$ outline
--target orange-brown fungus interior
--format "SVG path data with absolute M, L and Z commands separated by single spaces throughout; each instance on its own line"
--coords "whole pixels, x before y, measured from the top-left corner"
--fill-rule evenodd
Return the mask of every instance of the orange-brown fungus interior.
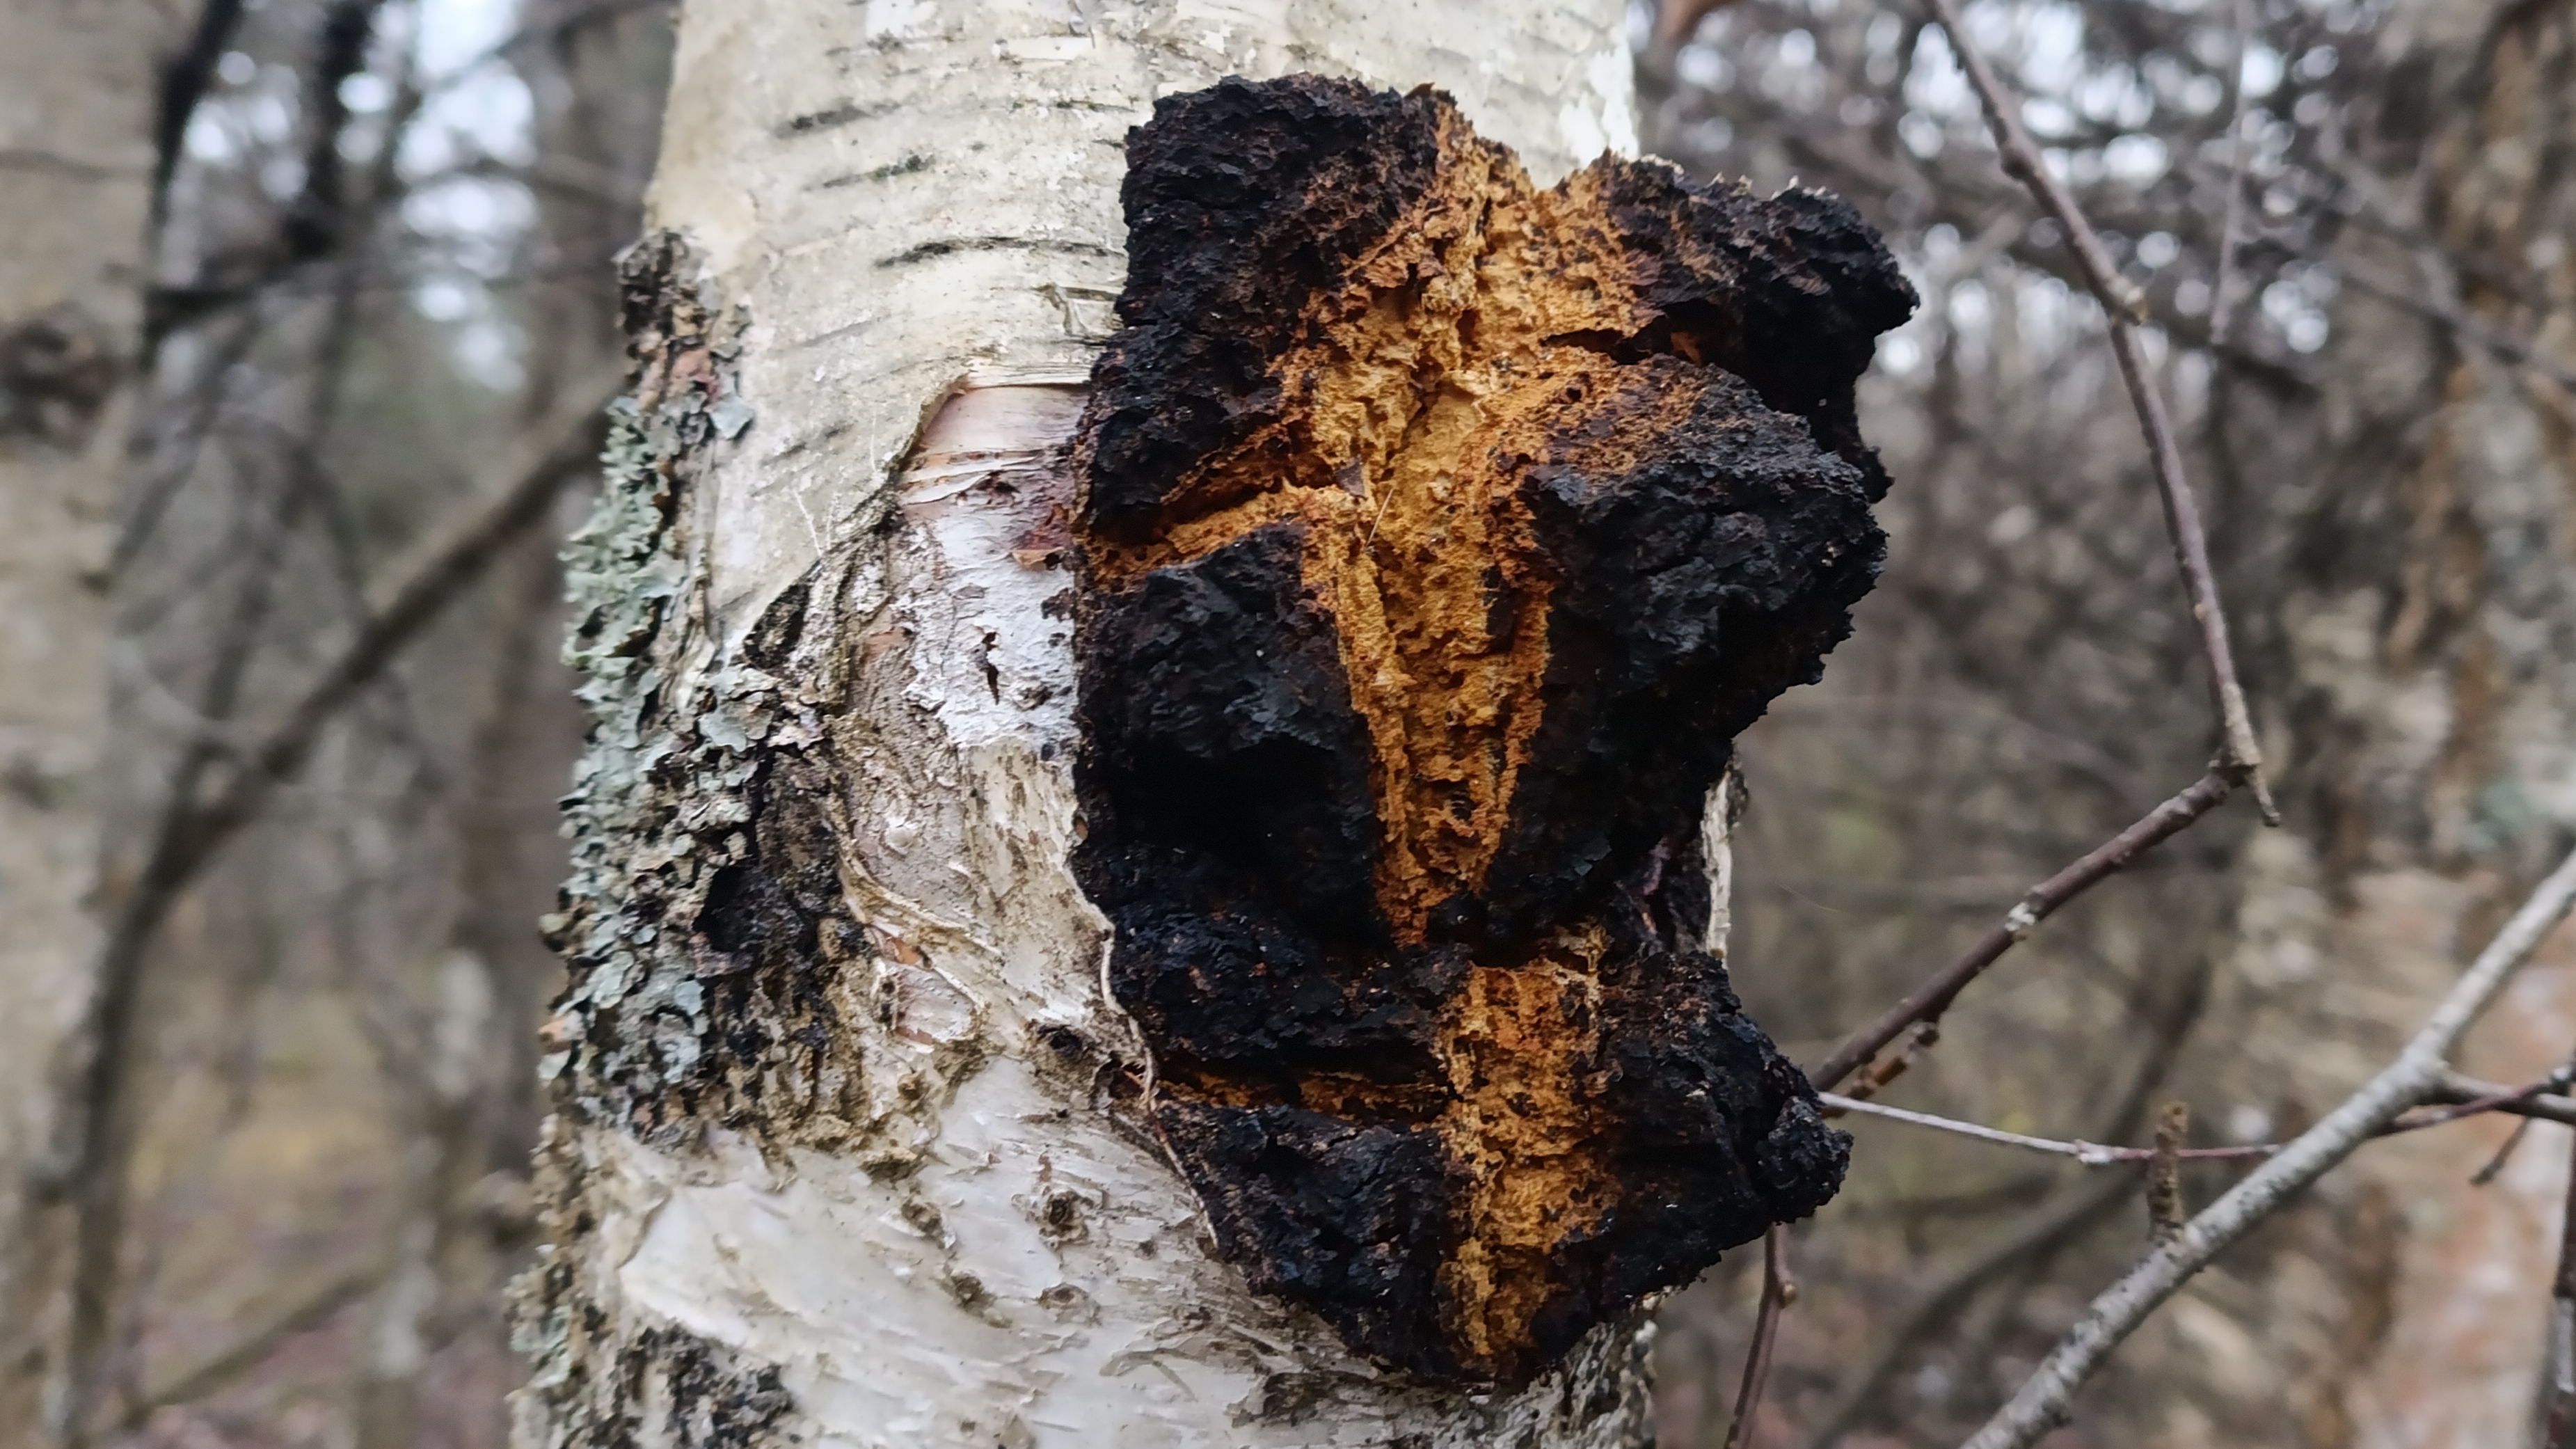
M 1339 289 L 1309 304 L 1301 343 L 1271 369 L 1292 391 L 1283 418 L 1194 470 L 1167 505 L 1162 535 L 1142 546 L 1095 545 L 1093 574 L 1106 587 L 1208 552 L 1261 525 L 1293 518 L 1306 523 L 1305 581 L 1335 615 L 1354 704 L 1371 734 L 1381 832 L 1377 896 L 1399 941 L 1418 945 L 1430 913 L 1446 899 L 1482 887 L 1538 717 L 1537 687 L 1546 664 L 1548 576 L 1535 564 L 1512 462 L 1540 455 L 1551 427 L 1571 403 L 1613 386 L 1618 365 L 1598 352 L 1549 338 L 1633 332 L 1637 306 L 1625 259 L 1596 214 L 1584 172 L 1559 190 L 1540 191 L 1506 150 L 1476 137 L 1448 113 L 1438 182 Z
M 1443 1307 L 1472 1359 L 1489 1365 L 1512 1360 L 1526 1342 L 1528 1326 L 1554 1288 L 1549 1267 L 1553 1249 L 1570 1233 L 1591 1227 L 1607 1204 L 1599 1200 L 1605 1176 L 1590 1147 L 1593 1137 L 1571 1090 L 1575 1070 L 1597 1045 L 1596 977 L 1602 943 L 1594 934 L 1564 939 L 1517 969 L 1478 967 L 1470 972 L 1455 1015 L 1445 1024 L 1442 1043 L 1454 1099 L 1439 1128 L 1467 1174 L 1467 1238 L 1440 1272 Z
M 1832 1195 L 1847 1153 L 1794 1069 L 1743 1016 L 1698 926 L 1709 917 L 1697 814 L 1735 735 L 1838 640 L 1881 555 L 1849 392 L 1874 338 L 1912 306 L 1900 274 L 1859 217 L 1826 197 L 1699 188 L 1662 165 L 1605 159 L 1542 192 L 1505 149 L 1477 138 L 1446 98 L 1305 75 L 1169 97 L 1129 140 L 1130 274 L 1075 455 L 1081 481 L 1079 879 L 1116 928 L 1105 979 L 1156 1054 L 1155 1125 L 1250 1285 L 1324 1312 L 1354 1349 L 1440 1381 L 1525 1381 L 1598 1326 Z
M 1209 552 L 1259 526 L 1292 518 L 1305 523 L 1304 580 L 1335 618 L 1343 666 L 1375 752 L 1374 790 L 1382 832 L 1376 875 L 1378 901 L 1399 943 L 1420 945 L 1430 913 L 1450 897 L 1482 888 L 1538 718 L 1551 579 L 1539 562 L 1516 486 L 1528 461 L 1546 456 L 1568 411 L 1618 390 L 1620 366 L 1597 350 L 1549 339 L 1636 331 L 1638 310 L 1626 260 L 1600 218 L 1587 173 L 1542 192 L 1508 151 L 1476 137 L 1449 112 L 1437 183 L 1339 289 L 1310 304 L 1301 343 L 1271 369 L 1291 390 L 1283 418 L 1197 468 L 1168 501 L 1162 535 L 1144 546 L 1095 546 L 1093 574 L 1106 587 Z M 1600 942 L 1559 942 L 1527 962 L 1479 963 L 1445 1013 L 1440 1038 L 1451 1098 L 1435 1124 L 1465 1178 L 1466 1240 L 1440 1273 L 1442 1305 L 1471 1361 L 1490 1371 L 1523 1351 L 1529 1322 L 1553 1288 L 1545 1268 L 1550 1247 L 1600 1214 L 1572 1073 L 1592 1048 L 1587 1002 Z M 1319 1075 L 1299 1083 L 1302 1104 L 1324 1111 L 1419 1109 L 1420 1089 Z M 1217 1102 L 1240 1096 L 1217 1079 L 1185 1086 Z

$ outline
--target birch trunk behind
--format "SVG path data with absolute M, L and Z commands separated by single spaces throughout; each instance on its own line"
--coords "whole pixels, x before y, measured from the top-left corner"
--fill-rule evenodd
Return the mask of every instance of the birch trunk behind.
M 1104 923 L 1070 878 L 1073 669 L 1045 477 L 1076 419 L 1122 278 L 1122 138 L 1158 97 L 1237 74 L 1342 73 L 1394 88 L 1436 83 L 1546 181 L 1631 138 L 1620 5 L 1511 2 L 1463 10 L 1336 3 L 1095 5 L 793 2 L 687 5 L 651 214 L 666 234 L 629 256 L 627 321 L 644 376 L 618 413 L 601 510 L 573 546 L 574 642 L 597 723 L 574 795 L 575 876 L 551 931 L 581 969 L 548 1034 L 557 1110 L 540 1156 L 547 1248 L 519 1292 L 534 1381 L 517 1398 L 520 1443 L 956 1445 L 1628 1445 L 1646 1442 L 1642 1324 L 1609 1325 L 1526 1391 L 1474 1395 L 1406 1385 L 1352 1356 L 1320 1321 L 1250 1296 L 1156 1142 L 1113 1108 L 1142 1090 L 1133 1030 L 1103 996 Z
M 2576 601 L 2567 584 L 2576 466 L 2569 395 L 2403 305 L 2346 282 L 2319 409 L 2286 421 L 2249 406 L 2226 437 L 2283 568 L 2253 595 L 2278 599 L 2267 680 L 2290 825 L 2252 840 L 2207 1032 L 2180 1075 L 2228 1105 L 2234 1136 L 2288 1135 L 2383 1063 L 2552 859 L 2576 811 L 2576 671 L 2570 668 Z M 2132 1403 L 2165 1443 L 2253 1442 L 2461 1448 L 2533 1442 L 2567 1174 L 2561 1129 L 2538 1125 L 2487 1186 L 2469 1186 L 2511 1130 L 2500 1122 L 2411 1135 L 2363 1151 L 2292 1212 L 2176 1297 L 2129 1353 Z M 2528 336 L 2564 360 L 2576 311 L 2576 182 L 2576 8 L 2560 0 L 2501 7 L 2430 0 L 2394 7 L 2381 39 L 2402 82 L 2356 135 L 2379 175 L 2420 177 L 2417 196 L 2374 195 L 2379 213 L 2462 266 L 2358 230 L 2343 243 L 2354 262 Z M 2522 1081 L 2544 1076 L 2576 1051 L 2576 969 L 2561 946 L 2520 977 L 2458 1060 L 2473 1075 Z
M 98 940 L 92 900 L 99 846 L 94 782 L 106 723 L 109 628 L 106 581 L 129 398 L 126 370 L 140 328 L 146 223 L 152 186 L 155 67 L 174 31 L 167 7 L 91 0 L 39 0 L 0 8 L 0 216 L 8 217 L 9 243 L 0 253 L 0 621 L 0 978 L 0 1300 L 12 1313 L 0 1343 L 0 1442 L 35 1443 L 45 1342 L 60 1324 L 29 1296 L 40 1291 L 20 1212 L 33 1178 L 46 1171 L 60 1129 L 62 1054 L 82 1014 Z

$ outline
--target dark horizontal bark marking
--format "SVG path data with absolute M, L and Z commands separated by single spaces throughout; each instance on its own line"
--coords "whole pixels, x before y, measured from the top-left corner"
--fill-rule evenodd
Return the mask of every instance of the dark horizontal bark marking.
M 912 154 L 898 161 L 864 171 L 848 173 L 832 177 L 815 184 L 815 189 L 837 189 L 859 184 L 890 179 L 894 177 L 919 173 L 927 169 L 931 158 L 922 154 Z
M 797 115 L 773 127 L 772 134 L 779 139 L 787 139 L 836 128 L 889 113 L 894 108 L 887 105 L 862 105 L 854 103 L 845 103 L 824 110 Z
M 980 252 L 1017 251 L 1100 257 L 1116 257 L 1117 249 L 1097 243 L 1043 238 L 984 236 L 937 240 L 923 243 L 878 261 L 875 265 L 880 268 L 896 268 L 955 254 Z

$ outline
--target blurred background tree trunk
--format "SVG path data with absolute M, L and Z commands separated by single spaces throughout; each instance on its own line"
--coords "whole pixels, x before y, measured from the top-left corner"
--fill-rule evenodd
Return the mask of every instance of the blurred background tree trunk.
M 558 655 L 562 633 L 560 535 L 535 530 L 496 571 L 476 716 L 457 785 L 455 883 L 448 949 L 438 961 L 424 1054 L 404 1075 L 407 1099 L 396 1108 L 406 1136 L 398 1204 L 368 1325 L 355 1414 L 357 1449 L 408 1449 L 420 1439 L 422 1377 L 442 1327 L 470 1319 L 498 1338 L 501 1293 L 512 1253 L 526 1237 L 525 1169 L 537 1140 L 536 1035 L 559 969 L 533 925 L 555 902 L 557 800 L 582 717 Z M 532 289 L 525 307 L 524 377 L 514 408 L 518 427 L 538 428 L 568 397 L 619 363 L 614 258 L 635 236 L 640 180 L 650 173 L 662 105 L 661 18 L 647 13 L 584 26 L 585 0 L 528 0 L 518 21 L 536 39 L 512 59 L 534 102 L 530 273 L 561 282 Z
M 87 1000 L 99 935 L 94 898 L 108 693 L 110 556 L 141 334 L 147 219 L 155 201 L 155 100 L 183 33 L 169 7 L 132 0 L 33 0 L 0 11 L 0 215 L 9 218 L 0 256 L 0 1004 L 0 1246 L 0 1355 L 41 1361 L 51 1317 L 38 1291 L 24 1194 L 59 1173 L 64 1058 Z M 0 1372 L 0 1442 L 31 1443 L 40 1435 L 39 1372 Z
M 100 704 L 74 732 L 104 764 L 78 796 L 102 821 L 80 844 L 108 861 L 81 970 L 115 989 L 82 993 L 11 981 L 6 1030 L 60 1029 L 58 1061 L 82 1110 L 58 1115 L 51 1179 L 7 1200 L 39 1209 L 0 1242 L 14 1303 L 0 1392 L 14 1413 L 49 1394 L 57 1430 L 79 1442 L 497 1446 L 511 1360 L 499 1289 L 527 1252 L 526 1162 L 538 1115 L 532 1034 L 559 968 L 534 931 L 563 871 L 555 808 L 581 728 L 561 665 L 558 549 L 617 366 L 612 255 L 632 238 L 664 93 L 667 17 L 654 1 L 487 3 L 483 0 L 202 0 L 170 24 L 176 63 L 150 33 L 109 34 L 109 4 L 12 10 L 10 34 L 67 13 L 92 50 L 13 43 L 8 63 L 40 78 L 4 91 L 14 133 L 0 178 L 131 175 L 133 250 L 67 203 L 10 192 L 10 266 L 46 260 L 55 217 L 126 290 L 102 329 L 132 373 L 136 406 L 95 423 L 89 637 L 75 603 L 9 639 L 87 651 Z M 111 99 L 137 107 L 118 166 L 61 152 Z M 0 682 L 50 708 L 76 708 L 80 692 L 9 667 Z M 2 1070 L 35 1072 L 13 1041 Z
M 2554 860 L 2553 832 L 2576 816 L 2576 391 L 2462 335 L 2479 324 L 2576 357 L 2576 5 L 2407 0 L 2381 21 L 2387 88 L 2354 108 L 2343 129 L 2355 212 L 2329 260 L 2343 275 L 2317 396 L 2297 409 L 2271 407 L 2221 372 L 2216 395 L 2249 399 L 2212 421 L 2213 459 L 2233 501 L 2240 594 L 2258 601 L 2271 626 L 2264 670 L 2289 825 L 2249 841 L 2205 1032 L 2181 1068 L 2194 1096 L 2257 1136 L 2293 1129 L 2360 1083 Z M 2136 1356 L 2136 1399 L 2156 1391 L 2160 1362 L 2189 1382 L 2153 1415 L 2167 1440 L 2435 1446 L 2513 1445 L 2535 1434 L 2566 1164 L 2558 1133 L 2535 1133 L 2486 1188 L 2466 1188 L 2510 1130 L 2485 1124 L 2376 1147 L 2167 1311 L 2162 1350 Z M 2576 971 L 2528 973 L 2465 1060 L 2474 1075 L 2528 1081 L 2576 1056 Z
M 2161 1097 L 2188 1100 L 2200 1144 L 2287 1137 L 2381 1062 L 2576 829 L 2576 605 L 2567 588 L 2576 522 L 2576 9 L 2559 0 L 2284 6 L 1978 7 L 1967 21 L 2032 99 L 2025 113 L 2151 300 L 2167 388 L 2184 418 L 2286 823 L 2268 832 L 2231 806 L 2056 921 L 1944 1023 L 1944 1044 L 1890 1090 L 1891 1101 L 2063 1137 L 2140 1142 Z M 1645 57 L 1649 144 L 1768 187 L 1799 175 L 1868 199 L 1928 293 L 1918 333 L 1889 340 L 1866 425 L 1891 451 L 1890 573 L 1825 682 L 1747 738 L 1752 805 L 1739 855 L 1737 975 L 1754 1010 L 1814 1059 L 2035 881 L 2195 774 L 2212 743 L 2139 451 L 2061 239 L 1997 172 L 1941 36 L 1911 12 L 1787 2 L 1719 10 L 1668 5 L 1672 39 Z M 2168 1304 L 2080 1402 L 2068 1444 L 2496 1445 L 2533 1442 L 2566 1163 L 2563 1131 L 2536 1127 L 2486 1186 L 2470 1185 L 2512 1130 L 2486 1121 L 2376 1144 Z M 1808 1287 L 1784 1343 L 1776 1442 L 1937 1445 L 1972 1427 L 2146 1238 L 2136 1183 L 1862 1121 L 1853 1184 L 1800 1240 Z M 1725 1271 L 1667 1316 L 1662 1427 L 1673 1445 L 1717 1444 L 1754 1284 Z M 2470 1045 L 2469 1071 L 2530 1081 L 2576 1052 L 2576 961 L 2560 946 Z M 2185 1172 L 2187 1196 L 2204 1204 L 2232 1178 L 2217 1165 Z M 2241 214 L 2235 271 L 2219 271 L 2223 220 Z

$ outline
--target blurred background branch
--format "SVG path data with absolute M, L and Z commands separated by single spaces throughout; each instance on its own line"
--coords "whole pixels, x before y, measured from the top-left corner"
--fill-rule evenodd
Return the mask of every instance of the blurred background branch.
M 35 1280 L 11 1284 L 27 1343 L 53 1343 L 54 1426 L 71 1442 L 497 1446 L 507 1437 L 501 1397 L 516 1379 L 499 1300 L 525 1242 L 524 1178 L 535 1128 L 533 1030 L 558 968 L 535 934 L 563 868 L 552 815 L 582 727 L 553 653 L 563 630 L 556 549 L 598 453 L 602 407 L 622 378 L 611 257 L 632 238 L 656 143 L 669 42 L 667 6 L 647 0 L 202 0 L 174 25 L 150 95 L 149 256 L 141 274 L 136 416 L 113 551 L 114 691 L 97 799 L 108 849 L 95 993 L 68 1049 L 56 1149 L 31 1186 Z

